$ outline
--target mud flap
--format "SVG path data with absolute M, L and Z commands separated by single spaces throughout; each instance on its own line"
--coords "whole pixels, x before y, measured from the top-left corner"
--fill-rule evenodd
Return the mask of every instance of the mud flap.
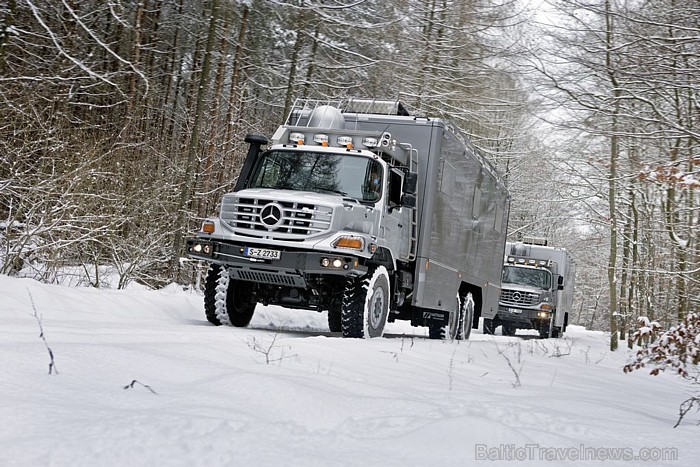
M 429 326 L 438 327 L 447 326 L 449 321 L 449 312 L 445 311 L 421 309 L 415 312 L 411 324 L 414 326 Z

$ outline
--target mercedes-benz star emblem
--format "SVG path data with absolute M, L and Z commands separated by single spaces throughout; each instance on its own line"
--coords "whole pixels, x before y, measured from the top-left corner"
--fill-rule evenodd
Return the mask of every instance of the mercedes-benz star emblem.
M 513 301 L 517 302 L 521 301 L 522 297 L 520 293 L 521 292 L 514 292 L 512 296 Z
M 281 206 L 271 203 L 263 207 L 260 213 L 260 217 L 263 224 L 270 228 L 273 228 L 279 225 L 282 221 L 283 214 Z

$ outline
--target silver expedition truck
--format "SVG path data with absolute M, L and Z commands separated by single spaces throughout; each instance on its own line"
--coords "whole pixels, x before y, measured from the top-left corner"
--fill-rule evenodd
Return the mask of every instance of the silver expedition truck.
M 443 119 L 411 116 L 398 101 L 352 100 L 335 102 L 297 101 L 286 123 L 278 128 L 269 144 L 265 137 L 248 135 L 249 151 L 233 192 L 223 196 L 218 217 L 206 219 L 197 235 L 187 239 L 188 256 L 210 263 L 205 282 L 205 314 L 210 323 L 245 326 L 250 322 L 257 304 L 273 304 L 297 310 L 327 311 L 329 329 L 346 337 L 381 337 L 387 322 L 409 320 L 413 326 L 428 326 L 430 338 L 467 339 L 481 316 L 493 319 L 498 310 L 502 261 L 510 199 L 502 179 L 459 130 Z
M 538 331 L 541 338 L 560 337 L 566 329 L 573 299 L 575 276 L 575 264 L 569 252 L 563 248 L 548 247 L 545 239 L 524 237 L 523 242 L 506 243 L 505 258 L 502 277 L 502 286 L 497 317 L 484 319 L 483 330 L 485 334 L 493 334 L 497 326 L 502 326 L 502 335 L 514 335 L 517 329 L 533 329 Z

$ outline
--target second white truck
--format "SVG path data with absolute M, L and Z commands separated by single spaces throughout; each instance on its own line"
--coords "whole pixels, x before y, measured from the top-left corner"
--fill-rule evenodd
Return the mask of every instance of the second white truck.
M 494 319 L 486 318 L 483 325 L 484 334 L 492 334 L 499 325 L 503 335 L 514 335 L 517 329 L 533 329 L 538 331 L 541 338 L 560 337 L 566 329 L 572 305 L 575 279 L 575 264 L 571 255 L 566 249 L 547 246 L 546 240 L 535 238 L 525 238 L 523 242 L 512 243 L 507 241 L 502 276 L 502 286 L 499 302 L 498 313 Z

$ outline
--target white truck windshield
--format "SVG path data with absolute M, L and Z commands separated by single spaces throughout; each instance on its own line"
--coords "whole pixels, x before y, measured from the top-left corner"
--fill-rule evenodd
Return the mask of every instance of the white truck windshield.
M 302 151 L 285 151 L 273 150 L 260 155 L 248 188 L 267 188 L 324 193 L 334 193 L 367 202 L 375 202 L 379 200 L 382 192 L 383 170 L 380 163 L 367 157 Z
M 528 267 L 506 266 L 503 269 L 502 278 L 502 282 L 505 283 L 529 286 L 539 288 L 537 289 L 550 290 L 552 281 L 550 272 L 544 269 L 537 269 Z

